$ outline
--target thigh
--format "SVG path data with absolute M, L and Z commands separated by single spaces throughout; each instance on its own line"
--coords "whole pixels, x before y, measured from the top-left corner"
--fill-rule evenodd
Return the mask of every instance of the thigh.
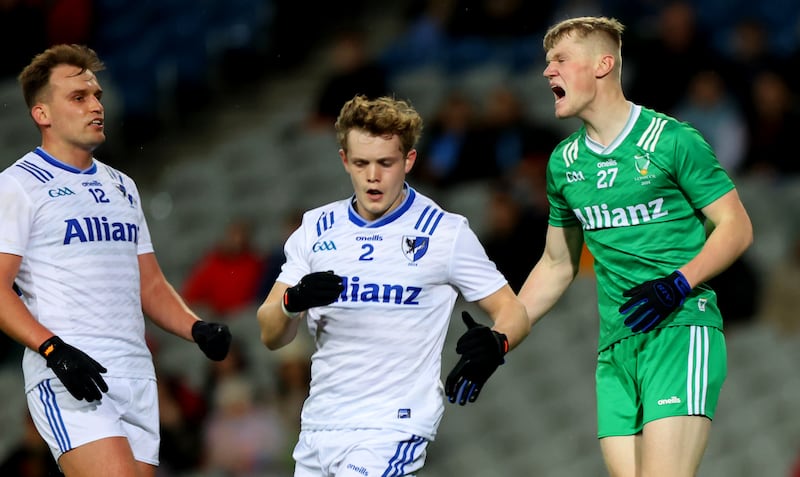
M 655 420 L 675 416 L 705 416 L 713 419 L 721 389 L 727 373 L 727 358 L 724 337 L 721 331 L 715 328 L 702 326 L 675 326 L 658 330 L 643 349 L 639 362 L 639 377 L 642 392 L 643 422 L 646 424 Z
M 116 477 L 142 477 L 135 461 L 129 443 L 125 437 L 109 437 L 96 440 L 82 445 L 62 454 L 58 462 L 63 472 L 66 477 L 102 477 L 112 475 Z
M 605 463 L 610 477 L 635 477 L 641 475 L 641 450 L 642 434 L 622 436 L 613 436 L 600 439 L 600 444 L 603 457 Z
M 650 422 L 645 425 L 642 435 L 641 457 L 642 475 L 650 477 L 695 477 L 707 444 L 711 423 L 709 418 L 702 416 L 678 416 L 664 418 Z

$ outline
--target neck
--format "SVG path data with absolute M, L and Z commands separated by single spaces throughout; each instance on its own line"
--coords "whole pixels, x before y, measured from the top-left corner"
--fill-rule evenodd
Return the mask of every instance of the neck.
M 82 170 L 89 168 L 92 164 L 93 158 L 92 150 L 87 150 L 83 148 L 47 140 L 43 137 L 41 148 L 53 157 L 64 163 L 74 167 L 77 169 Z
M 616 93 L 605 97 L 599 96 L 592 106 L 590 110 L 581 118 L 585 124 L 588 136 L 602 145 L 607 146 L 616 138 L 625 126 L 628 120 L 631 109 L 631 104 L 620 91 Z

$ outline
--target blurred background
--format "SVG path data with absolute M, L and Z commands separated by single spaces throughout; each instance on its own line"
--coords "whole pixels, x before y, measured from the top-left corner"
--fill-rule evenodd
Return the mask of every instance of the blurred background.
M 570 16 L 599 14 L 616 17 L 628 26 L 623 40 L 624 88 L 629 99 L 692 123 L 705 135 L 736 183 L 755 227 L 755 243 L 742 259 L 714 281 L 726 319 L 730 369 L 700 472 L 702 477 L 800 476 L 800 333 L 796 301 L 800 296 L 800 165 L 794 136 L 800 128 L 800 3 L 795 0 L 696 0 L 685 2 L 654 0 L 446 0 L 301 2 L 281 0 L 0 0 L 0 166 L 5 167 L 39 144 L 39 136 L 26 109 L 15 77 L 35 54 L 55 43 L 85 43 L 96 50 L 109 68 L 99 75 L 105 94 L 107 143 L 95 152 L 98 159 L 123 170 L 137 180 L 159 260 L 170 281 L 207 320 L 226 320 L 235 335 L 234 352 L 222 363 L 210 363 L 191 345 L 151 327 L 148 336 L 158 369 L 162 428 L 161 476 L 289 476 L 293 470 L 290 453 L 298 432 L 299 407 L 307 391 L 310 344 L 307 338 L 275 353 L 260 345 L 255 313 L 283 262 L 282 245 L 304 209 L 351 195 L 351 187 L 337 156 L 333 122 L 342 103 L 357 93 L 406 97 L 422 114 L 426 123 L 411 184 L 450 210 L 465 215 L 516 290 L 542 251 L 547 214 L 543 171 L 550 150 L 578 124 L 553 119 L 552 96 L 543 77 L 542 36 L 548 25 Z M 500 475 L 558 477 L 606 475 L 595 435 L 594 374 L 597 319 L 591 257 L 586 255 L 578 279 L 557 307 L 508 358 L 473 406 L 448 406 L 421 477 Z M 0 476 L 53 475 L 51 458 L 30 425 L 23 397 L 19 347 L 0 335 Z M 445 374 L 456 361 L 455 340 L 462 332 L 460 319 L 454 319 L 445 348 L 442 364 Z M 472 305 L 459 302 L 455 316 Z

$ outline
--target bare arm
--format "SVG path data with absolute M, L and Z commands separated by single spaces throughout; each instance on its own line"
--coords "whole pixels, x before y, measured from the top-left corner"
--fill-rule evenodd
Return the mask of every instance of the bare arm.
M 165 277 L 156 258 L 154 253 L 146 253 L 138 256 L 140 272 L 142 307 L 144 312 L 156 325 L 169 332 L 190 341 L 194 341 L 191 332 L 192 326 L 199 318 L 188 306 Z
M 0 329 L 10 337 L 25 346 L 37 352 L 40 345 L 54 334 L 35 319 L 12 287 L 23 257 L 11 254 L 0 253 Z
M 508 340 L 509 349 L 513 349 L 528 335 L 531 326 L 526 315 L 525 308 L 518 299 L 509 285 L 505 285 L 504 287 L 485 298 L 477 302 L 481 309 L 487 313 L 494 322 L 493 330 L 505 334 Z
M 738 192 L 734 189 L 702 209 L 703 214 L 710 220 L 714 227 L 698 255 L 680 269 L 689 283 L 693 287 L 710 279 L 722 272 L 738 259 L 752 243 L 753 239 L 752 225 L 749 216 L 740 200 Z
M 534 267 L 522 287 L 518 296 L 525 307 L 531 327 L 548 312 L 557 302 L 577 275 L 583 242 L 582 230 L 578 227 L 570 227 L 564 228 L 549 226 L 547 231 L 545 249 L 543 255 Z
M 262 342 L 268 349 L 273 350 L 278 349 L 290 343 L 296 336 L 300 320 L 304 318 L 305 312 L 303 312 L 298 317 L 291 319 L 282 311 L 281 304 L 284 294 L 289 285 L 281 282 L 275 282 L 270 292 L 264 302 L 257 310 L 257 317 L 261 331 L 260 338 Z

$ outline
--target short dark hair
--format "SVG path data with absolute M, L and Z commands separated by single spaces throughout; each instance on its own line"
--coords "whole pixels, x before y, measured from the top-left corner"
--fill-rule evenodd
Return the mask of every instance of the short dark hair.
M 106 68 L 95 51 L 85 45 L 69 44 L 62 44 L 53 46 L 35 56 L 19 75 L 18 79 L 22 87 L 24 99 L 29 109 L 39 100 L 42 93 L 48 86 L 52 70 L 59 65 L 70 65 L 80 68 L 82 73 L 87 70 L 95 73 Z

